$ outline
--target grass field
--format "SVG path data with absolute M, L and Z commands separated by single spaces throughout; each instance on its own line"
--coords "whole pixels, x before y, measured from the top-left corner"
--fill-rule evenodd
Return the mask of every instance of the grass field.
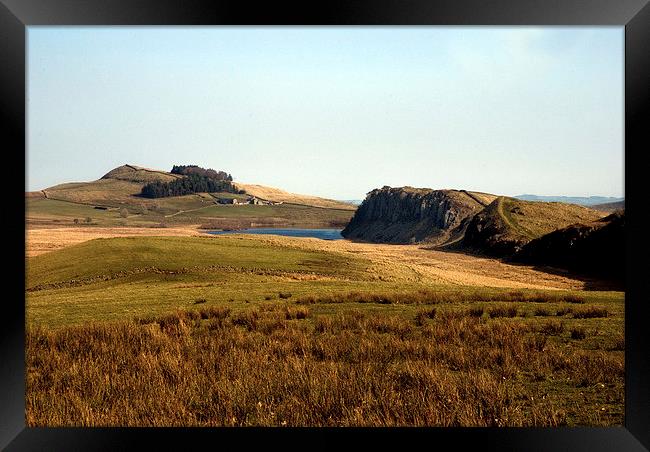
M 623 420 L 624 334 L 624 293 L 578 290 L 580 282 L 490 260 L 401 246 L 358 244 L 293 238 L 234 235 L 214 237 L 123 237 L 90 240 L 26 260 L 27 374 L 27 421 L 29 426 L 208 425 L 467 425 L 496 426 L 621 425 Z
M 49 198 L 26 198 L 26 217 L 28 224 L 51 227 L 74 226 L 76 218 L 80 225 L 142 227 L 192 225 L 197 224 L 215 228 L 228 227 L 249 227 L 253 224 L 261 224 L 309 227 L 337 227 L 346 224 L 353 215 L 353 210 L 323 208 L 293 204 L 269 205 L 216 205 L 213 196 L 206 194 L 195 194 L 185 196 L 162 198 L 154 200 L 133 198 L 123 204 L 114 202 L 94 204 L 89 204 Z M 95 209 L 95 205 L 108 206 L 108 210 Z M 126 209 L 127 217 L 121 216 L 121 209 Z M 86 222 L 87 217 L 91 219 L 90 223 Z

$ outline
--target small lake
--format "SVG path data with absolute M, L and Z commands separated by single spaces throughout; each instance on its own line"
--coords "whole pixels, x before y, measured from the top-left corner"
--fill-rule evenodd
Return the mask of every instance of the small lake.
M 341 229 L 309 229 L 287 228 L 252 228 L 247 229 L 224 231 L 205 231 L 211 234 L 217 235 L 230 234 L 262 234 L 267 235 L 269 234 L 296 237 L 308 237 L 317 238 L 325 240 L 336 240 L 343 239 L 341 233 Z

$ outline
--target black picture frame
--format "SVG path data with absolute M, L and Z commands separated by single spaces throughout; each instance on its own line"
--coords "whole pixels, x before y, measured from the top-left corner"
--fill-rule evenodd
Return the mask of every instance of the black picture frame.
M 235 447 L 267 444 L 272 440 L 281 448 L 310 447 L 316 439 L 318 445 L 341 446 L 342 436 L 357 433 L 366 448 L 383 444 L 396 434 L 413 445 L 423 444 L 428 448 L 442 444 L 463 448 L 469 446 L 502 450 L 586 450 L 650 450 L 650 385 L 649 344 L 646 312 L 648 280 L 637 260 L 644 255 L 642 190 L 644 151 L 649 150 L 647 137 L 650 90 L 650 7 L 647 0 L 466 0 L 346 1 L 305 2 L 294 5 L 266 2 L 187 0 L 0 0 L 0 101 L 3 123 L 9 127 L 3 136 L 5 157 L 13 157 L 11 176 L 17 178 L 4 207 L 12 213 L 3 216 L 3 227 L 11 234 L 5 237 L 4 254 L 16 263 L 6 286 L 15 290 L 4 293 L 0 339 L 0 446 L 9 450 L 114 450 L 149 448 L 175 449 L 178 445 L 187 448 L 203 440 L 212 447 L 226 447 L 226 440 L 236 440 Z M 627 235 L 625 334 L 626 352 L 625 426 L 609 428 L 581 428 L 335 429 L 227 429 L 25 428 L 24 285 L 25 248 L 18 236 L 24 236 L 24 187 L 26 140 L 25 76 L 26 72 L 26 27 L 33 25 L 411 25 L 616 25 L 625 27 L 625 184 Z M 309 438 L 296 439 L 296 431 L 309 434 Z

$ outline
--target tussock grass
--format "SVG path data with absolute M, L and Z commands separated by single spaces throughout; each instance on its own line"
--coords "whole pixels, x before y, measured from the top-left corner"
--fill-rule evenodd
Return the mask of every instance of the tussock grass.
M 353 292 L 315 296 L 303 296 L 294 301 L 298 304 L 313 304 L 360 303 L 393 304 L 431 304 L 465 302 L 515 302 L 548 303 L 568 302 L 573 303 L 584 303 L 584 297 L 571 294 L 544 292 L 525 292 L 521 291 L 497 292 L 474 291 L 470 290 L 458 291 L 438 291 L 427 289 L 408 292 L 379 293 Z
M 430 308 L 432 309 L 424 310 L 419 310 L 416 314 L 414 321 L 415 321 L 416 325 L 421 326 L 425 324 L 426 323 L 426 319 L 434 319 L 436 315 L 436 308 Z
M 563 322 L 559 321 L 549 320 L 539 325 L 538 330 L 545 335 L 549 336 L 550 335 L 559 335 L 563 333 L 565 326 Z
M 576 327 L 575 327 L 571 329 L 571 338 L 575 340 L 585 339 L 586 335 L 584 328 Z
M 488 310 L 488 314 L 490 318 L 501 317 L 510 317 L 508 318 L 516 317 L 518 312 L 516 306 L 499 306 L 497 307 L 493 307 Z
M 466 309 L 420 309 L 412 317 L 351 309 L 316 315 L 305 307 L 284 302 L 233 312 L 223 307 L 210 307 L 127 321 L 64 327 L 54 331 L 30 326 L 26 333 L 27 380 L 26 417 L 28 426 L 486 426 L 622 425 L 624 357 L 622 352 L 578 349 L 556 342 L 556 336 L 564 332 L 563 322 L 511 319 L 508 305 L 503 307 L 506 318 L 473 315 Z
M 606 308 L 590 306 L 592 307 L 577 309 L 572 309 L 571 311 L 573 318 L 580 319 L 594 318 L 607 317 L 608 315 L 608 311 Z
M 285 312 L 285 320 L 300 319 L 305 319 L 309 316 L 310 312 L 308 308 L 302 307 L 294 308 L 286 307 L 284 312 Z

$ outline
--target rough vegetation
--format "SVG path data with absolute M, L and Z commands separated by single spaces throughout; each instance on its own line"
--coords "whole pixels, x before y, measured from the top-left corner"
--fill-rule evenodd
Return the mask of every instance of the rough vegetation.
M 423 309 L 408 316 L 344 309 L 329 315 L 314 315 L 309 308 L 271 302 L 265 306 L 234 312 L 225 307 L 209 307 L 126 321 L 50 330 L 29 328 L 26 338 L 27 376 L 26 417 L 28 427 L 43 426 L 530 426 L 623 425 L 624 355 L 617 342 L 595 350 L 585 342 L 599 333 L 591 326 L 575 326 L 568 330 L 561 321 L 514 318 L 506 310 L 491 309 L 489 315 L 477 315 L 471 310 Z

